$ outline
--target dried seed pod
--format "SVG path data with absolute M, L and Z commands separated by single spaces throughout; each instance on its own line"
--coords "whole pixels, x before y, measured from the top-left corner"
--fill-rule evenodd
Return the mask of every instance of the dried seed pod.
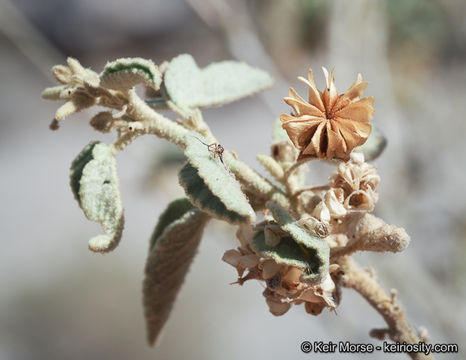
M 374 111 L 373 107 L 374 97 L 360 98 L 368 83 L 362 81 L 362 76 L 359 74 L 354 84 L 343 95 L 338 95 L 334 80 L 334 70 L 329 74 L 327 70 L 323 68 L 327 84 L 326 88 L 322 93 L 317 89 L 313 79 L 312 70 L 309 70 L 308 79 L 298 78 L 309 86 L 309 100 L 307 101 L 300 97 L 293 88 L 289 88 L 289 96 L 284 98 L 285 102 L 294 109 L 294 115 L 282 114 L 280 118 L 282 125 L 296 148 L 300 150 L 299 158 L 314 157 L 329 159 L 348 159 L 352 149 L 364 143 L 367 139 L 371 131 L 371 126 L 368 122 L 372 119 Z
M 360 163 L 352 161 L 348 161 L 339 165 L 337 173 L 333 174 L 330 179 L 330 185 L 332 189 L 326 193 L 325 201 L 330 210 L 331 216 L 337 218 L 345 214 L 338 203 L 342 204 L 346 210 L 359 210 L 372 211 L 378 199 L 378 195 L 375 190 L 380 181 L 380 178 L 376 171 L 375 167 L 366 163 Z
M 308 231 L 312 234 L 321 238 L 325 238 L 329 233 L 329 229 L 328 225 L 307 214 L 305 214 L 299 219 L 298 224 L 302 226 Z
M 330 214 L 332 218 L 340 218 L 346 215 L 347 209 L 343 206 L 344 198 L 343 190 L 339 188 L 333 188 L 325 193 L 324 200 L 325 204 L 329 210 Z

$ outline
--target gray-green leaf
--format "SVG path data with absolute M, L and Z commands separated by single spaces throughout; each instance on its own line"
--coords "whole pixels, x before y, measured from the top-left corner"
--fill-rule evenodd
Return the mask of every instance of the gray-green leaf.
M 161 216 L 151 239 L 151 245 L 145 268 L 145 277 L 143 285 L 143 299 L 148 341 L 151 345 L 155 345 L 160 332 L 169 316 L 174 302 L 195 255 L 201 238 L 204 227 L 208 219 L 207 215 L 196 208 L 189 208 L 189 201 L 185 199 L 173 201 Z
M 99 235 L 94 237 L 89 240 L 89 249 L 96 252 L 107 252 L 112 250 L 117 246 L 122 234 L 124 222 L 123 211 L 119 191 L 119 183 L 116 170 L 116 161 L 108 146 L 100 142 L 90 142 L 75 159 L 72 163 L 70 174 L 70 184 L 74 195 L 88 219 L 102 224 L 105 234 Z
M 186 144 L 185 154 L 188 159 L 188 163 L 183 167 L 179 174 L 179 180 L 190 200 L 202 210 L 213 216 L 227 221 L 232 223 L 249 222 L 255 222 L 255 213 L 242 190 L 239 183 L 216 155 L 204 144 L 206 140 L 196 133 L 192 132 L 187 135 L 185 140 Z
M 107 63 L 103 71 L 100 76 L 100 84 L 105 88 L 125 91 L 130 89 L 136 85 L 143 83 L 148 86 L 156 90 L 160 88 L 162 77 L 160 72 L 155 64 L 150 60 L 139 58 L 122 58 L 115 61 Z
M 150 249 L 152 249 L 156 241 L 160 236 L 169 224 L 180 218 L 187 212 L 195 208 L 190 201 L 186 198 L 181 198 L 173 201 L 169 204 L 165 210 L 159 217 L 159 219 L 153 234 L 152 233 L 150 244 Z
M 375 159 L 381 155 L 387 144 L 387 140 L 380 130 L 377 127 L 373 126 L 372 131 L 369 137 L 364 144 L 355 149 L 360 149 L 364 155 L 365 161 L 370 161 Z
M 180 107 L 186 109 L 191 109 L 217 106 L 231 102 L 253 94 L 271 86 L 273 81 L 269 74 L 262 70 L 250 66 L 244 63 L 233 61 L 225 61 L 211 64 L 205 68 L 201 70 L 190 55 L 186 54 L 182 54 L 171 60 L 164 75 L 164 85 L 168 95 L 172 101 Z
M 258 232 L 254 237 L 252 241 L 252 247 L 264 257 L 269 257 L 273 259 L 278 263 L 299 267 L 305 270 L 304 281 L 313 282 L 319 281 L 328 273 L 329 259 L 329 246 L 325 240 L 314 236 L 299 225 L 291 216 L 287 211 L 274 202 L 268 202 L 267 206 L 276 222 L 282 230 L 289 234 L 289 237 L 283 237 L 278 245 L 273 247 L 267 245 L 263 231 Z
M 289 137 L 287 133 L 283 128 L 282 126 L 282 122 L 279 117 L 278 119 L 276 119 L 273 125 L 272 136 L 272 143 L 284 142 L 288 142 L 289 141 Z

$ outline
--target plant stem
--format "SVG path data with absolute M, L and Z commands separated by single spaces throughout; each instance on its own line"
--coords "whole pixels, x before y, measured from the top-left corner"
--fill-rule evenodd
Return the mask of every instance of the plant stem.
M 142 123 L 143 129 L 123 135 L 117 140 L 113 146 L 115 151 L 119 151 L 131 143 L 134 139 L 143 134 L 154 134 L 171 142 L 177 145 L 181 148 L 185 148 L 185 137 L 190 130 L 156 112 L 132 90 L 129 92 L 128 105 L 128 112 L 133 118 Z M 226 164 L 239 180 L 251 190 L 256 193 L 265 200 L 272 200 L 276 201 L 285 208 L 289 208 L 290 204 L 285 195 L 275 186 L 243 162 L 239 160 L 229 152 L 225 151 L 224 158 Z M 196 117 L 194 122 L 202 131 L 203 135 L 207 135 L 209 141 L 217 142 L 199 112 L 193 113 Z
M 405 342 L 411 344 L 416 344 L 423 340 L 415 332 L 409 324 L 406 318 L 403 310 L 396 300 L 395 296 L 389 297 L 371 274 L 360 267 L 349 257 L 344 257 L 339 259 L 339 263 L 344 274 L 342 285 L 345 287 L 352 288 L 362 295 L 366 300 L 384 319 L 388 326 L 388 328 L 385 332 L 393 341 L 401 343 Z M 417 360 L 433 359 L 432 355 L 426 355 L 423 353 L 407 353 L 412 359 Z

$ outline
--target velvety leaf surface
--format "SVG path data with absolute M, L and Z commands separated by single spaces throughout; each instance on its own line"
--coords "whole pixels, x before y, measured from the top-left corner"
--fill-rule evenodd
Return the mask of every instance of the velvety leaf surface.
M 140 58 L 122 58 L 115 61 L 107 63 L 103 71 L 100 76 L 100 84 L 104 87 L 111 89 L 124 91 L 130 89 L 136 85 L 143 83 L 148 86 L 156 90 L 159 90 L 162 79 L 161 73 L 152 61 Z
M 102 224 L 105 234 L 96 236 L 89 240 L 89 249 L 96 252 L 107 252 L 113 250 L 117 245 L 121 237 L 124 222 L 123 211 L 119 190 L 119 183 L 116 168 L 116 161 L 108 146 L 100 142 L 90 142 L 75 159 L 72 163 L 70 174 L 70 185 L 75 196 L 88 219 Z
M 191 55 L 183 54 L 172 59 L 164 75 L 164 84 L 168 95 L 173 102 L 182 108 L 191 109 L 217 106 L 228 103 L 253 94 L 271 86 L 273 82 L 272 78 L 264 71 L 250 66 L 244 63 L 233 61 L 225 61 L 213 63 L 202 69 L 198 67 Z
M 143 298 L 144 310 L 147 328 L 147 337 L 150 344 L 154 345 L 165 323 L 169 316 L 175 300 L 195 255 L 206 223 L 209 216 L 194 207 L 189 208 L 185 198 L 172 202 L 161 216 L 153 234 L 145 269 L 145 276 L 143 284 Z
M 215 217 L 226 220 L 232 223 L 247 222 L 251 222 L 255 221 L 255 213 L 242 190 L 240 184 L 222 161 L 205 145 L 206 140 L 196 133 L 192 132 L 186 136 L 186 145 L 185 154 L 188 159 L 188 162 L 179 173 L 180 184 L 184 187 L 186 193 L 194 204 Z
M 274 202 L 268 202 L 266 207 L 270 210 L 273 217 L 282 230 L 289 234 L 289 237 L 283 237 L 278 245 L 274 247 L 268 246 L 265 241 L 265 237 L 262 232 L 257 233 L 253 240 L 253 245 L 256 251 L 260 252 L 263 256 L 272 258 L 279 263 L 296 266 L 305 269 L 308 274 L 303 276 L 303 280 L 311 282 L 320 280 L 328 271 L 329 261 L 329 247 L 326 241 L 311 234 L 296 222 L 287 211 Z
M 186 198 L 181 198 L 173 201 L 169 204 L 165 210 L 159 217 L 157 225 L 151 238 L 150 245 L 151 250 L 155 244 L 155 242 L 160 236 L 167 226 L 183 216 L 187 212 L 195 208 L 190 201 Z

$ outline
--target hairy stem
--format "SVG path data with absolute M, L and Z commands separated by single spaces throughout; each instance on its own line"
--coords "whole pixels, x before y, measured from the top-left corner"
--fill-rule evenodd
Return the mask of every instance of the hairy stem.
M 143 122 L 144 128 L 144 132 L 154 134 L 171 142 L 183 148 L 185 147 L 185 137 L 189 130 L 156 112 L 139 97 L 133 89 L 129 93 L 129 97 L 128 110 L 129 114 L 139 121 Z
M 143 134 L 154 134 L 171 142 L 182 148 L 185 148 L 185 136 L 189 133 L 188 129 L 156 112 L 132 90 L 129 92 L 128 111 L 129 115 L 131 116 L 142 124 L 142 128 L 136 131 L 125 134 L 118 139 L 113 146 L 115 151 L 119 151 L 131 143 L 134 139 Z M 226 164 L 239 180 L 251 190 L 256 193 L 265 200 L 275 200 L 285 208 L 289 208 L 289 202 L 285 195 L 276 187 L 243 162 L 239 160 L 229 152 L 225 151 L 224 158 Z M 208 140 L 216 142 L 216 140 L 205 122 L 199 112 L 193 112 L 190 116 L 196 116 L 192 123 L 196 125 L 195 130 L 202 130 L 202 134 L 207 136 Z
M 343 286 L 354 289 L 363 296 L 366 300 L 384 319 L 388 326 L 388 328 L 385 332 L 391 340 L 402 343 L 405 342 L 411 344 L 419 343 L 422 340 L 408 323 L 403 310 L 397 301 L 395 296 L 388 296 L 381 286 L 377 282 L 375 278 L 368 272 L 364 270 L 359 266 L 349 257 L 344 257 L 338 260 L 340 265 L 344 273 L 343 280 Z M 416 360 L 427 359 L 433 359 L 432 355 L 426 355 L 422 353 L 407 353 L 411 358 Z

